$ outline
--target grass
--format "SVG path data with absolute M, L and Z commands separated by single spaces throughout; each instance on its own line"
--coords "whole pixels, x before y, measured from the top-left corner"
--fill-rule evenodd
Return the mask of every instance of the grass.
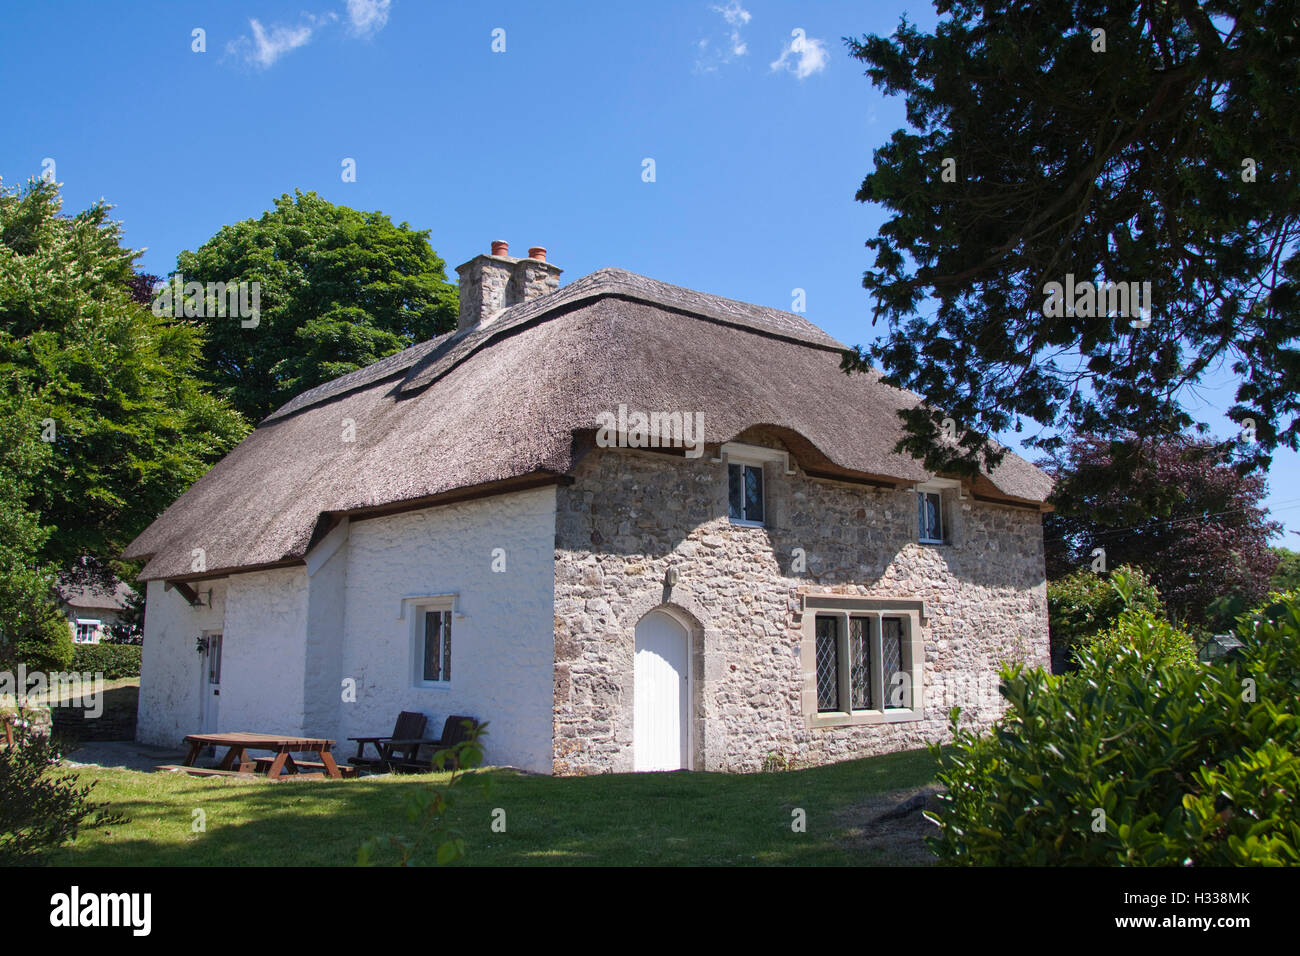
M 887 792 L 926 785 L 935 777 L 935 761 L 924 749 L 796 771 L 739 775 L 712 773 L 625 774 L 584 777 L 545 777 L 493 769 L 466 777 L 455 786 L 456 800 L 448 821 L 466 841 L 467 863 L 489 865 L 856 865 L 897 863 L 890 853 L 866 847 L 851 838 L 854 812 Z M 372 777 L 355 780 L 269 783 L 90 767 L 81 770 L 82 782 L 97 781 L 93 796 L 129 818 L 129 823 L 108 831 L 87 831 L 52 856 L 51 863 L 68 866 L 129 865 L 193 866 L 262 865 L 334 866 L 354 864 L 360 842 L 373 836 L 414 838 L 403 796 L 448 775 Z M 806 833 L 792 832 L 793 809 L 806 810 Z M 395 863 L 397 852 L 386 845 L 374 856 L 377 863 Z M 506 832 L 492 832 L 493 811 L 505 810 Z M 202 809 L 207 831 L 192 832 Z

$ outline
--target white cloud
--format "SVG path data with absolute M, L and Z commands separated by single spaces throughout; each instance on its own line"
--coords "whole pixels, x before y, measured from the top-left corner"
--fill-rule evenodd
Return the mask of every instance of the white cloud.
M 824 70 L 829 60 L 829 54 L 823 41 L 806 37 L 804 29 L 796 28 L 792 33 L 792 39 L 782 52 L 780 57 L 769 66 L 774 71 L 785 70 L 791 72 L 800 80 Z
M 752 18 L 750 13 L 743 8 L 737 0 L 730 0 L 725 7 L 713 6 L 714 11 L 722 14 L 725 20 L 734 27 L 738 27 L 748 24 Z
M 249 20 L 252 36 L 251 42 L 247 36 L 242 36 L 228 45 L 228 50 L 261 69 L 268 69 L 283 55 L 308 43 L 313 35 L 313 27 L 309 22 L 293 26 L 273 25 L 269 30 L 263 27 L 260 21 L 254 18 Z
M 702 71 L 712 71 L 723 65 L 747 54 L 748 50 L 747 44 L 741 35 L 740 28 L 748 24 L 752 18 L 750 12 L 744 9 L 738 0 L 729 0 L 725 6 L 712 5 L 710 9 L 721 15 L 725 21 L 731 28 L 725 35 L 716 41 L 706 38 L 699 41 L 698 45 L 700 54 L 696 62 L 696 69 Z
M 320 29 L 338 22 L 341 16 L 337 11 L 318 16 L 303 13 L 297 25 L 276 24 L 266 27 L 257 18 L 249 18 L 251 37 L 244 34 L 227 44 L 226 52 L 259 69 L 269 69 L 285 54 L 308 44 L 316 36 Z M 363 37 L 375 34 L 387 26 L 392 0 L 346 0 L 346 15 L 353 35 Z
M 392 0 L 347 0 L 347 12 L 353 31 L 362 36 L 370 35 L 383 29 L 387 24 Z

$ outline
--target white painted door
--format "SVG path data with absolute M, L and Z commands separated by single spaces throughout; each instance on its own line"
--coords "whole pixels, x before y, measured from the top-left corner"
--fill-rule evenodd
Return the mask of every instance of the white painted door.
M 220 696 L 222 652 L 222 634 L 207 634 L 207 649 L 203 656 L 202 696 L 203 708 L 202 721 L 204 733 L 214 733 L 218 731 L 218 723 Z
M 686 629 L 670 615 L 661 611 L 653 611 L 639 622 L 635 632 L 634 713 L 634 766 L 637 771 L 675 770 L 689 768 L 690 695 L 688 637 Z

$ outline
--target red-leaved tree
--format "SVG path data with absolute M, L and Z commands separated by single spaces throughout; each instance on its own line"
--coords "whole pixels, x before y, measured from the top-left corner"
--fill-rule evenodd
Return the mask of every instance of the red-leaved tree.
M 1068 441 L 1059 457 L 1041 463 L 1058 481 L 1051 501 L 1057 510 L 1046 518 L 1044 526 L 1049 578 L 1055 579 L 1094 562 L 1094 549 L 1103 548 L 1106 568 L 1129 564 L 1141 567 L 1158 588 L 1169 612 L 1178 620 L 1200 627 L 1218 623 L 1211 605 L 1219 598 L 1239 596 L 1248 608 L 1265 595 L 1278 560 L 1268 543 L 1281 529 L 1262 505 L 1267 482 L 1261 473 L 1242 474 L 1232 463 L 1227 450 L 1213 441 L 1186 437 L 1154 441 L 1114 441 L 1084 436 Z M 1133 477 L 1126 492 L 1109 479 L 1118 467 Z

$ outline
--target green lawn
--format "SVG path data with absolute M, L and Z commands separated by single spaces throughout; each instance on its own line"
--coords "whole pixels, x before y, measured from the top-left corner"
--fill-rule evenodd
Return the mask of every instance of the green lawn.
M 860 824 L 888 806 L 881 794 L 930 784 L 935 772 L 934 759 L 924 749 L 794 772 L 736 775 L 709 773 L 633 774 L 551 778 L 495 769 L 461 781 L 450 821 L 467 841 L 467 863 L 497 865 L 544 864 L 769 864 L 786 865 L 887 864 L 905 862 L 892 851 L 859 840 Z M 86 832 L 53 856 L 54 864 L 72 866 L 119 865 L 351 865 L 360 842 L 373 835 L 413 835 L 402 795 L 442 777 L 379 777 L 354 780 L 269 783 L 90 767 L 80 771 L 83 781 L 98 781 L 93 795 L 129 818 L 129 824 L 108 831 Z M 806 810 L 806 833 L 791 832 L 792 809 Z M 492 833 L 493 810 L 505 810 L 506 833 Z M 191 832 L 199 808 L 206 815 L 206 833 Z M 391 864 L 396 853 L 387 847 L 375 861 Z

